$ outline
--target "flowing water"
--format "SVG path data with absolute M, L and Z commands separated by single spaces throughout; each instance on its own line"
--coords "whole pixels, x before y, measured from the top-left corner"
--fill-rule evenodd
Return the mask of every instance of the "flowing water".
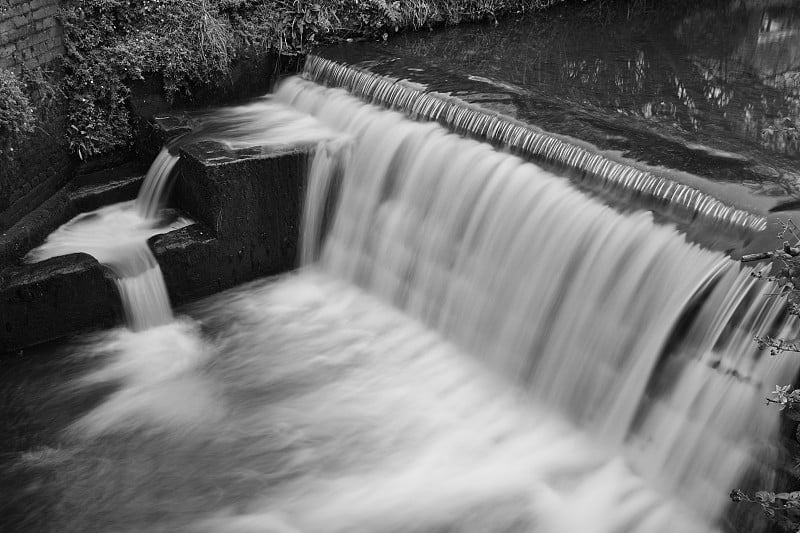
M 269 96 L 245 106 L 227 108 L 195 118 L 193 132 L 171 142 L 161 150 L 150 167 L 135 201 L 116 204 L 78 215 L 51 234 L 43 244 L 27 254 L 26 261 L 37 262 L 56 256 L 80 252 L 90 254 L 111 271 L 120 293 L 127 324 L 135 331 L 169 323 L 173 316 L 161 269 L 147 243 L 147 239 L 154 235 L 178 229 L 192 222 L 183 217 L 162 221 L 181 146 L 191 142 L 219 142 L 231 151 L 256 147 L 264 153 L 279 150 L 308 148 L 324 141 L 330 142 L 343 136 L 324 127 L 311 116 L 272 101 Z
M 27 254 L 26 261 L 37 262 L 56 256 L 82 252 L 91 255 L 110 270 L 119 290 L 127 322 L 133 329 L 138 330 L 170 322 L 173 316 L 160 267 L 147 244 L 147 239 L 154 235 L 183 227 L 190 223 L 183 216 L 167 222 L 156 219 L 147 219 L 140 216 L 133 202 L 122 202 L 79 215 L 59 228 L 41 245 Z
M 205 118 L 194 139 L 225 141 L 231 149 L 313 147 L 303 219 L 302 269 L 282 278 L 255 282 L 197 303 L 174 320 L 163 317 L 136 331 L 122 328 L 98 334 L 73 348 L 69 357 L 79 368 L 67 383 L 48 392 L 61 411 L 53 407 L 52 432 L 22 454 L 4 474 L 21 481 L 0 524 L 17 531 L 396 532 L 440 531 L 578 533 L 757 532 L 766 526 L 755 514 L 731 511 L 730 489 L 772 487 L 780 476 L 779 413 L 762 405 L 773 385 L 792 381 L 800 366 L 792 357 L 769 357 L 751 341 L 755 335 L 790 336 L 797 328 L 768 286 L 720 251 L 690 241 L 669 217 L 582 191 L 560 173 L 596 155 L 588 151 L 546 168 L 486 144 L 360 101 L 345 91 L 294 77 L 267 99 Z M 157 225 L 150 216 L 163 206 L 175 155 L 164 149 L 138 201 L 96 211 L 63 227 L 31 259 L 79 250 L 92 253 L 125 283 L 152 269 L 138 250 Z M 744 234 L 763 227 L 763 220 L 693 189 L 658 197 L 664 212 L 694 210 L 681 224 L 708 232 L 733 225 Z M 595 168 L 592 179 L 622 179 L 627 199 L 669 189 L 669 183 L 635 178 L 616 163 Z M 391 88 L 373 76 L 344 74 L 384 94 L 383 105 L 404 110 L 414 92 Z M 307 75 L 334 85 L 315 62 Z

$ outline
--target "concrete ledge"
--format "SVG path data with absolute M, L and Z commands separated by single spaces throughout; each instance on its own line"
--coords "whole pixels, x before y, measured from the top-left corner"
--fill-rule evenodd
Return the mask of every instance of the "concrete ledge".
M 102 206 L 135 198 L 143 178 L 143 172 L 139 166 L 127 166 L 111 171 L 103 171 L 78 177 L 71 183 L 61 189 L 40 206 L 25 216 L 9 229 L 0 234 L 0 274 L 4 268 L 17 264 L 28 251 L 42 243 L 50 233 L 79 213 L 95 209 Z
M 173 306 L 180 305 L 256 278 L 285 272 L 296 267 L 308 157 L 308 153 L 296 151 L 269 153 L 254 149 L 233 152 L 214 142 L 200 142 L 183 147 L 169 203 L 197 222 L 189 226 L 151 238 L 148 243 L 161 267 Z M 119 324 L 123 318 L 120 299 L 112 277 L 97 261 L 84 253 L 64 256 L 33 264 L 20 264 L 24 254 L 42 242 L 53 230 L 79 213 L 135 197 L 142 182 L 141 167 L 133 166 L 81 176 L 0 237 L 0 352 L 13 351 L 82 331 Z M 164 119 L 155 124 L 154 130 L 165 130 L 156 137 L 166 138 L 187 127 L 181 121 Z
M 152 237 L 148 242 L 162 269 L 172 304 L 180 305 L 256 278 L 286 272 L 296 266 L 308 154 L 301 152 L 263 153 L 259 150 L 229 152 L 220 145 L 206 142 L 188 146 L 182 151 L 170 203 L 198 222 L 181 229 Z M 66 188 L 0 238 L 0 257 L 6 265 L 0 271 L 0 352 L 12 351 L 91 329 L 119 324 L 124 319 L 119 296 L 112 277 L 96 260 L 82 253 L 58 257 L 40 263 L 20 264 L 21 257 L 60 225 L 79 213 L 135 197 L 143 177 L 121 169 L 116 176 L 100 175 L 82 177 L 75 185 Z

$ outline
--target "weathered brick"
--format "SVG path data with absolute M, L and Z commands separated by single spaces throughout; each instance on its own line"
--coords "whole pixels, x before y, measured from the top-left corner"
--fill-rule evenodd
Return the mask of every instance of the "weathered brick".
M 22 14 L 26 11 L 26 6 L 22 4 L 17 5 L 13 5 L 9 7 L 4 11 L 0 15 L 0 19 L 9 19 Z
M 30 45 L 34 45 L 45 41 L 49 39 L 49 36 L 44 32 L 38 32 L 31 35 L 27 40 Z
M 15 48 L 3 48 L 0 52 L 0 61 L 2 61 L 5 68 L 10 68 L 14 67 L 17 62 L 19 54 Z
M 50 61 L 58 54 L 63 52 L 63 32 L 55 17 L 59 8 L 58 0 L 4 0 L 8 6 L 0 12 L 0 66 L 17 70 L 23 65 L 35 67 Z
M 12 20 L 8 20 L 0 22 L 0 35 L 9 35 L 13 34 L 16 30 L 16 26 Z
M 35 54 L 35 55 L 39 56 L 48 51 L 51 49 L 51 45 L 49 43 L 45 42 L 41 42 L 37 44 L 32 48 Z

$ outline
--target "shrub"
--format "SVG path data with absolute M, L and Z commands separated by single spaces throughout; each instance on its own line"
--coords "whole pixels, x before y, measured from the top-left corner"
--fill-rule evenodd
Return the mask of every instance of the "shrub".
M 800 229 L 791 219 L 784 221 L 778 219 L 781 229 L 777 235 L 779 239 L 791 238 L 792 242 L 784 239 L 782 248 L 767 252 L 746 255 L 742 257 L 742 262 L 759 261 L 771 258 L 772 265 L 754 273 L 755 277 L 775 283 L 778 291 L 772 296 L 787 299 L 787 314 L 800 317 Z M 800 491 L 786 492 L 758 491 L 751 494 L 735 488 L 729 496 L 735 502 L 746 502 L 758 505 L 767 517 L 785 531 L 800 532 Z M 787 417 L 795 422 L 800 421 L 800 390 L 791 385 L 777 385 L 766 400 L 766 404 L 775 404 L 779 410 L 787 412 Z M 769 348 L 771 356 L 776 356 L 784 352 L 800 352 L 800 338 L 789 339 L 766 336 L 753 339 L 761 349 Z M 800 440 L 800 427 L 795 433 Z
M 35 127 L 36 122 L 34 109 L 25 91 L 25 85 L 14 72 L 0 67 L 0 155 L 4 159 L 11 158 L 14 150 Z
M 162 76 L 164 93 L 169 101 L 180 95 L 190 99 L 192 87 L 218 85 L 227 78 L 232 61 L 242 52 L 275 50 L 285 54 L 302 54 L 316 44 L 355 38 L 386 38 L 389 33 L 405 28 L 415 29 L 470 20 L 493 19 L 503 14 L 547 6 L 558 0 L 346 0 L 65 0 L 60 17 L 65 31 L 66 59 L 66 88 L 70 126 L 68 133 L 71 148 L 82 158 L 128 145 L 132 135 L 126 103 L 130 94 L 130 83 L 148 73 L 156 73 Z

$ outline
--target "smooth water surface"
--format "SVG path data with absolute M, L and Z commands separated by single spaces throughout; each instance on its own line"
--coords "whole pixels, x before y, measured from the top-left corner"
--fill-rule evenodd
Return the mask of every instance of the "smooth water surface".
M 471 25 L 395 37 L 382 47 L 350 47 L 334 53 L 379 72 L 417 81 L 524 120 L 555 133 L 568 135 L 641 161 L 709 177 L 716 181 L 742 185 L 763 195 L 782 198 L 783 202 L 799 197 L 800 178 L 795 162 L 800 150 L 800 7 L 785 1 L 750 2 L 739 0 L 723 0 L 707 2 L 577 2 L 517 21 L 501 21 L 497 24 Z

